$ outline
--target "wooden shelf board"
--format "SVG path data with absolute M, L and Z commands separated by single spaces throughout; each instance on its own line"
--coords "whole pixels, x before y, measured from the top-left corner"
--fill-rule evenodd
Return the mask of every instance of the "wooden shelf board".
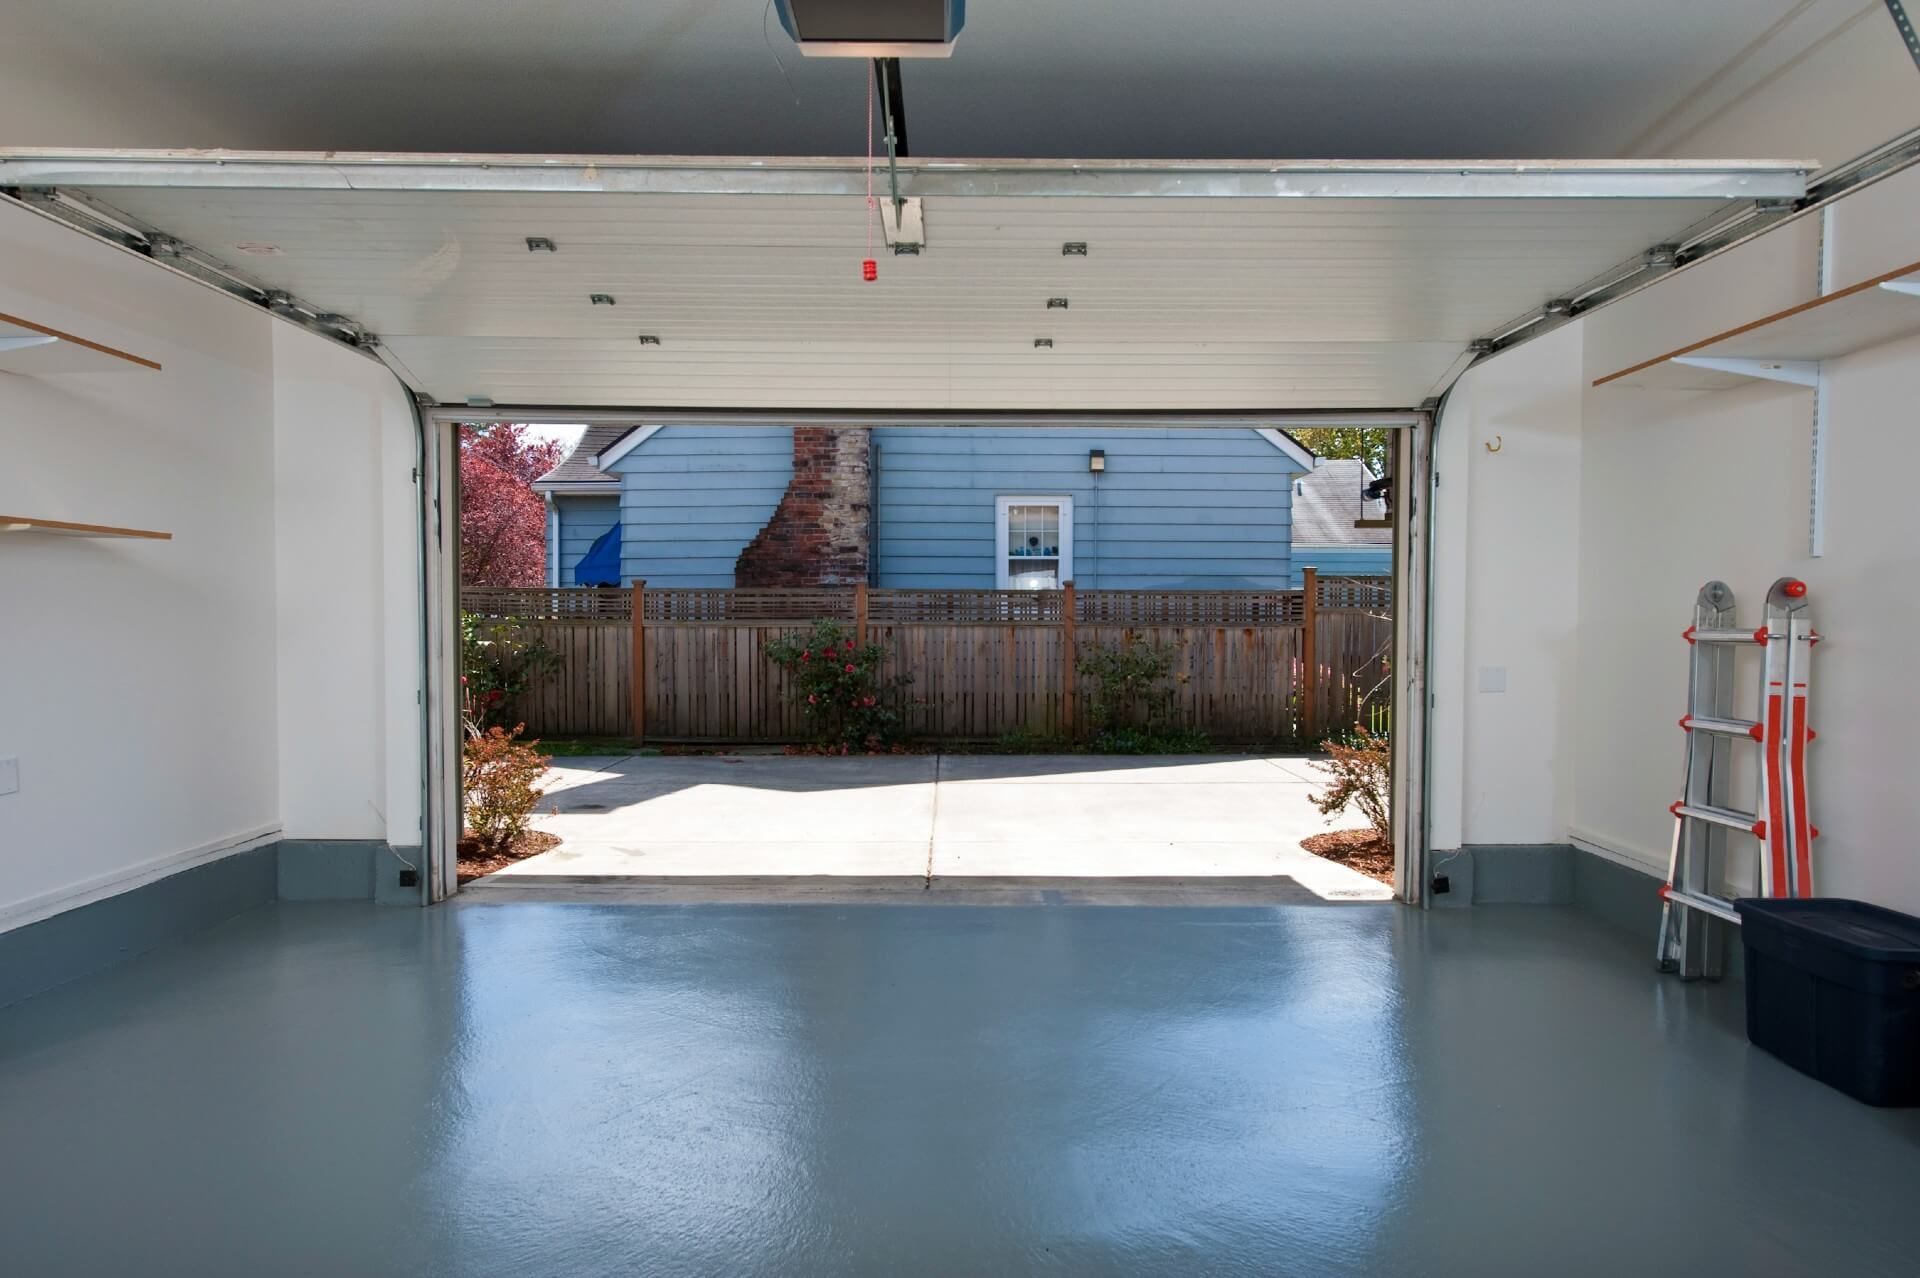
M 1611 385 L 1674 390 L 1716 390 L 1752 384 L 1752 378 L 1671 363 L 1681 356 L 1772 361 L 1816 361 L 1840 356 L 1920 333 L 1920 296 L 1881 288 L 1882 283 L 1920 280 L 1920 261 L 1825 296 L 1738 327 L 1595 380 L 1593 386 Z
M 160 371 L 160 364 L 128 352 L 5 313 L 0 313 L 0 371 L 31 375 L 86 372 L 124 371 L 131 366 Z
M 0 515 L 0 533 L 45 535 L 102 538 L 127 538 L 157 540 L 171 540 L 172 534 L 167 532 L 7 515 Z

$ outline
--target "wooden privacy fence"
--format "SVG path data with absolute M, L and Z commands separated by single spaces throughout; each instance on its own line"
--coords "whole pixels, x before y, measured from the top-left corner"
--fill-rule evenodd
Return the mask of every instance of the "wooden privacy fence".
M 990 740 L 1016 731 L 1065 736 L 1086 729 L 1087 681 L 1074 671 L 1076 657 L 1096 645 L 1153 642 L 1173 648 L 1174 715 L 1182 726 L 1203 730 L 1222 742 L 1303 741 L 1356 722 L 1384 723 L 1391 635 L 1391 596 L 1385 578 L 1318 579 L 1310 569 L 1304 590 L 1263 592 L 1105 591 L 891 590 L 865 588 L 753 589 L 464 589 L 461 608 L 558 653 L 561 666 L 503 709 L 537 736 L 604 735 L 678 742 L 785 742 L 809 739 L 812 727 L 786 694 L 784 675 L 767 656 L 767 645 L 822 618 L 838 619 L 887 651 L 884 673 L 911 675 L 912 683 L 895 694 L 905 736 L 925 739 Z

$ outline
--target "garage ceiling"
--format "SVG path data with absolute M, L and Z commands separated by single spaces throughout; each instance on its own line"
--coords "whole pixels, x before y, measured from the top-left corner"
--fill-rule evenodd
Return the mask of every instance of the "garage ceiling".
M 1339 0 L 973 0 L 953 59 L 904 68 L 912 137 L 918 154 L 1063 157 L 1386 157 L 1691 155 L 1687 133 L 1854 22 L 1872 23 L 1893 59 L 1901 58 L 1899 35 L 1880 0 Z M 862 122 L 863 66 L 801 57 L 760 0 L 404 0 L 9 0 L 0 7 L 0 113 L 11 145 L 665 154 L 837 155 L 857 148 Z
M 1438 392 L 1462 363 L 1469 341 L 1742 198 L 1798 195 L 1804 178 L 1792 165 L 1036 165 L 916 161 L 902 178 L 906 190 L 924 192 L 928 248 L 917 258 L 877 252 L 879 280 L 860 280 L 867 244 L 864 164 L 418 157 L 49 157 L 0 152 L 0 186 L 52 186 L 143 229 L 170 234 L 255 282 L 359 322 L 379 335 L 382 353 L 415 387 L 448 404 L 481 397 L 500 405 L 930 409 L 1304 409 L 1413 407 Z M 551 238 L 555 252 L 528 251 L 531 236 Z

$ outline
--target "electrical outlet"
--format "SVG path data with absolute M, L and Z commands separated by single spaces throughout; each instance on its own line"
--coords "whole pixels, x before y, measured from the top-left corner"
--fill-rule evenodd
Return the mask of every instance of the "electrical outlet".
M 17 757 L 0 758 L 0 795 L 17 793 L 19 789 L 19 761 Z

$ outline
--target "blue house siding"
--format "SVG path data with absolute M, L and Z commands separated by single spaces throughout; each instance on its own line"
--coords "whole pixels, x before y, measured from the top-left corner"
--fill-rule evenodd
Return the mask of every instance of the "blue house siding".
M 1292 584 L 1296 589 L 1303 584 L 1302 569 L 1313 566 L 1322 578 L 1344 576 L 1388 576 L 1392 569 L 1392 545 L 1356 545 L 1315 547 L 1297 546 L 1293 549 L 1294 579 Z
M 1005 495 L 1065 495 L 1074 502 L 1074 580 L 1085 588 L 1235 589 L 1287 587 L 1292 576 L 1290 545 L 1291 477 L 1299 465 L 1251 429 L 1189 430 L 1161 429 L 1048 429 L 947 428 L 877 428 L 878 584 L 898 588 L 993 588 L 996 583 L 996 498 Z M 1107 469 L 1098 479 L 1087 469 L 1090 448 L 1104 449 Z
M 731 587 L 738 554 L 771 517 L 792 475 L 792 435 L 788 427 L 734 428 L 666 427 L 609 467 L 621 480 L 620 516 L 623 527 L 622 580 L 641 579 L 660 587 Z
M 574 569 L 595 540 L 609 530 L 620 518 L 618 496 L 573 496 L 559 495 L 554 499 L 558 520 L 558 585 L 577 586 Z

